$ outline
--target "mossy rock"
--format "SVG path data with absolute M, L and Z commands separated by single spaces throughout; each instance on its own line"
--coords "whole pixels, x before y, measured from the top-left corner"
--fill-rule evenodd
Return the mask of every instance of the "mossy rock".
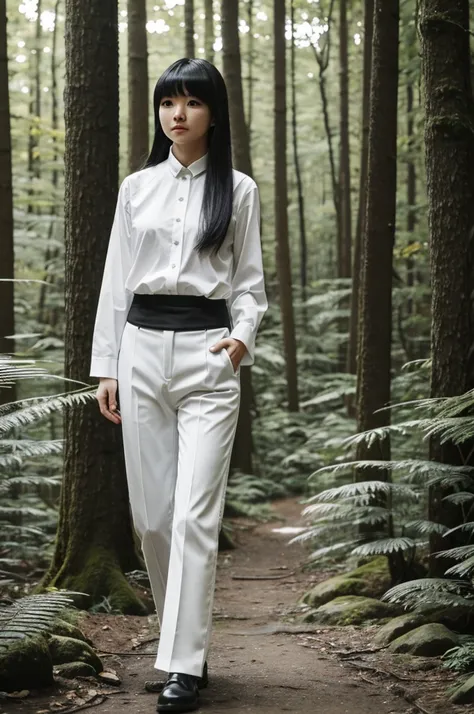
M 69 637 L 73 638 L 77 640 L 82 640 L 92 646 L 92 641 L 76 626 L 58 617 L 55 621 L 52 627 L 48 628 L 48 632 L 55 635 L 59 635 L 65 637 Z
M 355 596 L 338 597 L 331 601 L 320 606 L 303 617 L 304 620 L 334 626 L 359 625 L 369 621 L 378 620 L 392 616 L 397 612 L 393 605 L 371 598 Z
M 374 645 L 382 647 L 388 645 L 394 640 L 424 624 L 428 624 L 426 618 L 421 615 L 414 613 L 408 613 L 394 618 L 380 628 L 373 639 Z
M 10 692 L 25 689 L 38 689 L 53 684 L 53 664 L 51 655 L 49 650 L 47 638 L 43 633 L 32 637 L 28 637 L 12 642 L 6 651 L 2 651 L 0 655 L 0 690 Z
M 383 557 L 378 557 L 346 574 L 335 576 L 318 584 L 303 596 L 302 602 L 315 608 L 339 597 L 349 595 L 378 598 L 390 587 L 390 575 L 387 558 Z
M 92 666 L 96 673 L 102 672 L 103 668 L 102 662 L 90 645 L 83 641 L 57 635 L 49 635 L 49 648 L 54 665 L 75 662 L 84 662 Z
M 54 673 L 62 677 L 69 679 L 73 679 L 77 677 L 96 677 L 96 671 L 93 666 L 85 662 L 70 662 L 59 665 L 55 667 Z
M 459 644 L 459 637 L 442 624 L 436 623 L 429 623 L 416 628 L 392 641 L 388 648 L 391 653 L 407 653 L 413 656 L 434 657 L 440 656 L 450 649 Z
M 472 675 L 462 683 L 455 686 L 450 692 L 449 699 L 452 703 L 459 704 L 465 704 L 474 703 L 474 675 Z

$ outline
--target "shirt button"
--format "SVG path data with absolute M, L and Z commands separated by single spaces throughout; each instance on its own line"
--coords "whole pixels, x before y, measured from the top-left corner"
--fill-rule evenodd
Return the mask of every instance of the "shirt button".
M 182 176 L 182 180 L 186 180 L 187 177 L 186 176 Z
M 176 222 L 181 222 L 181 220 L 182 219 L 178 218 L 177 217 Z
M 174 242 L 175 245 L 178 245 L 179 243 L 178 239 L 177 241 L 176 239 Z
M 174 268 L 177 266 L 174 264 L 172 264 L 171 267 Z
M 181 202 L 185 199 L 182 197 L 180 197 L 179 200 Z

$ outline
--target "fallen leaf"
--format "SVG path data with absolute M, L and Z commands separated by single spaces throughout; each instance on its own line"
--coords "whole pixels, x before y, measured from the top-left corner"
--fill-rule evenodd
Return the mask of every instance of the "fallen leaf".
M 8 698 L 18 699 L 22 699 L 28 697 L 30 693 L 30 691 L 25 689 L 26 690 L 13 691 L 15 692 L 8 693 Z

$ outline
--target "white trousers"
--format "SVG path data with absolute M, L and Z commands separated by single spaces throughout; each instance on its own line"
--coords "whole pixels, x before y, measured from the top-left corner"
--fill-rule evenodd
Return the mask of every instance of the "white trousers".
M 122 337 L 118 369 L 118 383 L 127 479 L 134 527 L 140 539 L 160 626 L 160 638 L 155 668 L 168 672 L 178 672 L 201 676 L 208 650 L 211 631 L 219 530 L 221 525 L 226 485 L 240 402 L 240 369 L 235 372 L 227 350 L 212 353 L 208 349 L 219 340 L 229 336 L 228 328 L 182 332 L 139 328 L 127 323 Z

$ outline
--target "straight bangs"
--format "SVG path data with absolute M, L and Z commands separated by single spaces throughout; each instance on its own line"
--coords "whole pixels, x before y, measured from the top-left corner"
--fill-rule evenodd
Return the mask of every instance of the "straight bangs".
M 154 99 L 154 104 L 159 106 L 161 101 L 164 97 L 189 96 L 193 96 L 199 99 L 209 106 L 212 113 L 215 111 L 215 93 L 212 89 L 208 73 L 201 67 L 190 63 L 185 65 L 184 64 L 172 65 L 162 76 L 158 81 L 155 88 Z

